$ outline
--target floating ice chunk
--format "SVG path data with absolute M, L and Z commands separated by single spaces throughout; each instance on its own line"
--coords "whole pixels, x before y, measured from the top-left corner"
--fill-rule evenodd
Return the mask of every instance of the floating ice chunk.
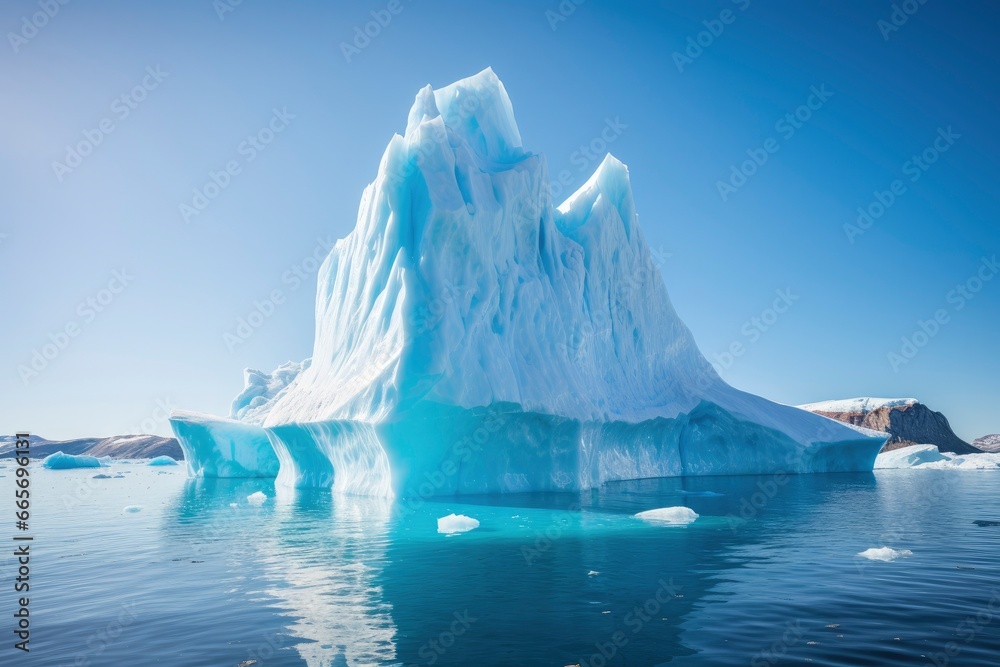
M 142 511 L 143 507 L 136 505 L 132 505 L 130 506 L 126 506 L 123 510 L 124 513 L 137 513 Z
M 959 455 L 948 452 L 940 452 L 936 445 L 920 444 L 906 447 L 879 454 L 874 465 L 874 469 L 899 469 L 906 468 L 929 469 L 976 470 L 1000 470 L 1000 453 L 986 453 Z
M 588 576 L 596 576 L 600 574 L 600 572 L 598 571 L 592 570 L 588 572 Z
M 439 533 L 449 534 L 465 532 L 472 530 L 480 526 L 480 522 L 473 518 L 463 515 L 457 515 L 453 513 L 447 516 L 439 518 L 437 522 Z
M 639 512 L 635 516 L 644 521 L 651 523 L 665 525 L 686 525 L 692 523 L 700 516 L 688 507 L 680 506 L 673 507 L 661 508 Z
M 50 469 L 100 468 L 102 464 L 100 460 L 93 456 L 79 455 L 70 455 L 59 451 L 45 458 L 43 462 L 43 467 Z
M 178 465 L 176 460 L 169 456 L 164 455 L 151 459 L 148 463 L 149 466 L 167 466 Z
M 258 507 L 263 505 L 268 498 L 263 492 L 259 491 L 247 496 L 247 500 L 250 504 Z
M 859 553 L 858 555 L 868 559 L 886 562 L 890 562 L 902 557 L 907 557 L 912 555 L 912 551 L 903 549 L 899 550 L 887 547 L 871 548 Z
M 238 508 L 239 506 L 239 504 L 235 502 L 231 503 L 229 505 L 230 508 Z

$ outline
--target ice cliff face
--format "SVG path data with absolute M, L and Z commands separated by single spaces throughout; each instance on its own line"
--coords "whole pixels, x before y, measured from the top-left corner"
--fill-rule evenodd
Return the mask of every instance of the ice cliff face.
M 374 182 L 364 191 L 354 232 L 338 242 L 319 271 L 316 335 L 311 365 L 268 376 L 248 374 L 246 388 L 233 404 L 233 416 L 268 439 L 280 464 L 279 481 L 294 485 L 319 485 L 356 493 L 417 495 L 586 488 L 609 480 L 668 475 L 869 469 L 882 443 L 834 422 L 735 390 L 717 376 L 674 311 L 638 224 L 627 168 L 609 155 L 580 190 L 558 206 L 551 199 L 544 157 L 524 151 L 506 91 L 491 69 L 441 89 L 421 89 L 409 114 L 405 134 L 391 139 Z

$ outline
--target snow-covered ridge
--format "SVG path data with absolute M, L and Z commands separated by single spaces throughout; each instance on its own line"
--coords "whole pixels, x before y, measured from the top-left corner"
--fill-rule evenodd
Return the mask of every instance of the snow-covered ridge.
M 918 399 L 910 398 L 886 398 L 858 397 L 858 398 L 830 400 L 796 406 L 801 409 L 814 412 L 849 413 L 860 413 L 865 414 L 883 407 L 902 407 L 916 404 Z
M 352 493 L 421 495 L 583 489 L 613 480 L 674 475 L 869 470 L 882 442 L 834 421 L 731 388 L 714 372 L 674 309 L 639 226 L 627 166 L 609 154 L 581 189 L 557 207 L 552 200 L 545 157 L 525 151 L 506 90 L 491 69 L 442 88 L 420 90 L 408 115 L 405 134 L 392 136 L 374 181 L 363 192 L 355 229 L 334 247 L 318 272 L 315 338 L 311 362 L 269 374 L 251 370 L 231 413 L 237 420 L 177 416 L 172 422 L 197 474 L 264 474 L 277 466 L 279 484 L 325 486 Z

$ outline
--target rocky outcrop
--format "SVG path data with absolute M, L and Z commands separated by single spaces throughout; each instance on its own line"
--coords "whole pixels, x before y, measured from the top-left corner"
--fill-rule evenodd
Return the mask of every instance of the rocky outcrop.
M 991 434 L 980 437 L 973 441 L 972 445 L 986 452 L 1000 452 L 1000 434 Z
M 880 402 L 876 399 L 851 399 L 844 401 L 833 401 L 798 406 L 818 414 L 856 426 L 891 434 L 882 451 L 884 452 L 917 444 L 934 444 L 940 451 L 961 454 L 978 453 L 982 451 L 958 437 L 951 428 L 947 419 L 942 413 L 933 411 L 923 404 L 915 400 L 889 399 Z M 847 405 L 860 406 L 853 410 L 841 411 L 836 408 Z
M 38 460 L 58 451 L 68 454 L 101 457 L 107 456 L 124 459 L 143 459 L 166 455 L 178 460 L 183 460 L 183 453 L 176 439 L 152 435 L 135 435 L 113 436 L 105 438 L 85 438 L 61 441 L 52 441 L 33 435 L 30 438 L 32 459 Z M 0 438 L 0 457 L 12 457 L 15 443 L 15 438 Z

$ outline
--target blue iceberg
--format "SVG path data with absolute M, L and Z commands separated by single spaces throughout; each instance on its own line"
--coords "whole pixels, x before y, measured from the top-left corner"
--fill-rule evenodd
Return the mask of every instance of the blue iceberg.
M 52 469 L 100 468 L 102 465 L 101 461 L 96 457 L 84 455 L 70 455 L 60 451 L 52 454 L 45 458 L 42 464 L 44 468 Z
M 166 455 L 162 455 L 154 458 L 149 461 L 147 465 L 152 466 L 169 466 L 178 465 L 176 460 L 171 457 Z
M 278 484 L 381 496 L 426 497 L 435 495 L 588 489 L 609 481 L 668 476 L 870 470 L 885 438 L 732 388 L 717 375 L 672 307 L 664 282 L 639 226 L 627 167 L 609 154 L 582 188 L 561 203 L 553 202 L 545 157 L 524 150 L 505 87 L 489 69 L 436 91 L 429 86 L 417 93 L 404 133 L 391 138 L 373 182 L 364 190 L 354 231 L 335 245 L 319 270 L 313 355 L 307 362 L 286 364 L 271 374 L 250 370 L 228 420 L 176 412 L 171 421 L 192 473 L 208 476 L 276 476 Z

